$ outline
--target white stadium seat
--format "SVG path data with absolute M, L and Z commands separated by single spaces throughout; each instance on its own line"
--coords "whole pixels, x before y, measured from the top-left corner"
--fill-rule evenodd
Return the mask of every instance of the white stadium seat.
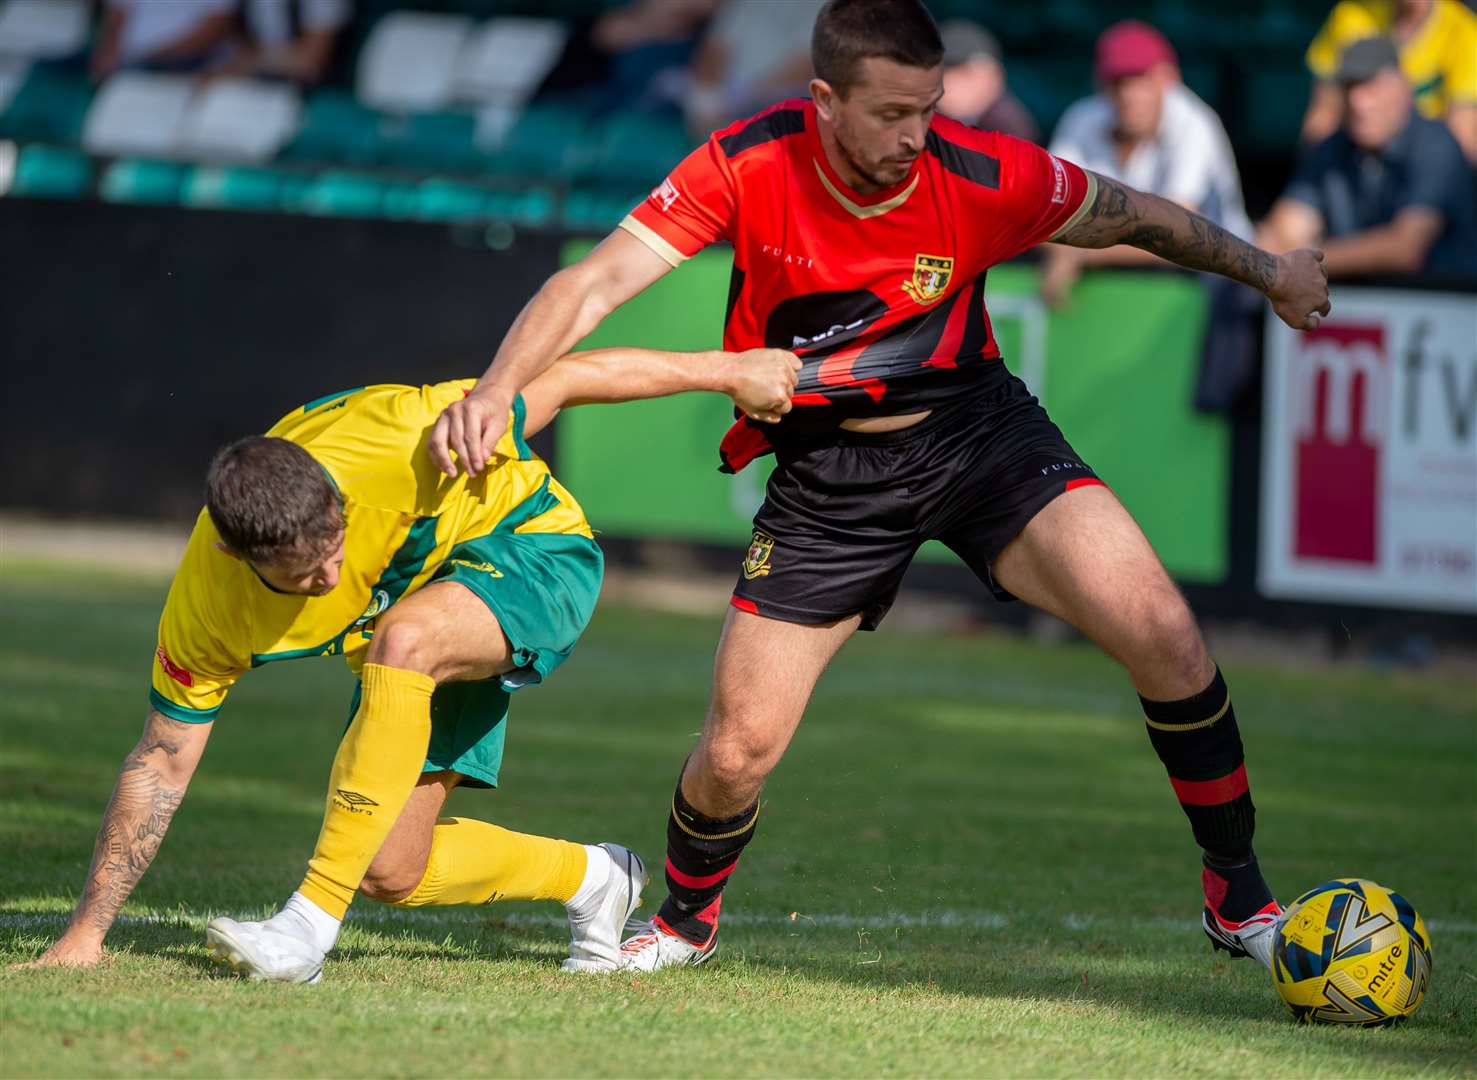
M 186 76 L 123 72 L 113 76 L 103 85 L 90 106 L 83 125 L 82 144 L 91 153 L 103 155 L 169 156 L 175 153 L 180 129 L 194 94 L 194 80 Z
M 62 59 L 80 52 L 88 41 L 90 16 L 88 0 L 3 0 L 0 4 L 0 55 L 23 56 L 38 59 Z
M 294 136 L 300 122 L 301 100 L 297 90 L 287 85 L 233 78 L 210 82 L 195 98 L 184 117 L 179 132 L 177 150 L 181 155 L 208 160 L 252 162 L 269 160 Z
M 472 30 L 472 20 L 466 17 L 413 12 L 394 12 L 376 23 L 361 51 L 357 69 L 356 92 L 361 101 L 372 107 L 393 112 L 429 111 L 446 107 L 453 100 L 453 79 L 457 59 Z
M 561 56 L 567 37 L 567 26 L 558 20 L 531 18 L 503 17 L 489 20 L 471 33 L 456 61 L 453 92 L 456 99 L 477 103 L 524 104 Z

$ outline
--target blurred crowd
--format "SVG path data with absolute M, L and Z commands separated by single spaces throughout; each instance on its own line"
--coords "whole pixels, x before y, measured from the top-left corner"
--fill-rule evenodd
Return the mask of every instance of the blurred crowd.
M 1067 108 L 1045 143 L 1054 153 L 1200 212 L 1231 231 L 1278 252 L 1315 243 L 1324 247 L 1330 275 L 1477 274 L 1477 14 L 1460 0 L 1337 0 L 1305 55 L 1312 86 L 1294 177 L 1259 224 L 1248 219 L 1231 142 L 1218 114 L 1184 83 L 1174 45 L 1157 28 L 1130 20 L 1108 27 L 1096 41 L 1092 70 L 1097 92 Z M 536 92 L 543 97 L 680 115 L 694 138 L 780 99 L 808 92 L 810 29 L 823 0 L 631 0 L 576 24 Z M 103 0 L 103 20 L 89 59 L 94 80 L 127 69 L 257 77 L 311 86 L 332 77 L 337 49 L 354 13 L 352 0 Z M 1044 135 L 1028 108 L 1011 92 L 1007 57 L 988 27 L 957 18 L 941 25 L 946 51 L 942 112 L 969 124 L 1040 142 Z M 1154 257 L 1129 247 L 1094 251 L 1051 246 L 1044 257 L 1043 294 L 1054 306 L 1068 302 L 1074 284 L 1088 267 L 1153 263 Z

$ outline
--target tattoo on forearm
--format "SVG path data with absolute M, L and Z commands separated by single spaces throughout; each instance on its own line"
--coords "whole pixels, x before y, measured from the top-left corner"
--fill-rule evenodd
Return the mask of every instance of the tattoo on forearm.
M 159 750 L 173 758 L 181 749 L 178 742 L 150 730 L 124 761 L 99 831 L 85 887 L 73 923 L 88 923 L 101 932 L 106 932 L 129 895 L 154 858 L 184 795 L 184 789 L 167 786 L 150 758 Z
M 1085 247 L 1104 247 L 1120 243 L 1140 248 L 1190 269 L 1222 274 L 1266 293 L 1276 281 L 1276 258 L 1242 240 L 1207 219 L 1168 200 L 1144 195 L 1098 174 L 1096 198 L 1084 218 L 1059 238 L 1065 243 Z

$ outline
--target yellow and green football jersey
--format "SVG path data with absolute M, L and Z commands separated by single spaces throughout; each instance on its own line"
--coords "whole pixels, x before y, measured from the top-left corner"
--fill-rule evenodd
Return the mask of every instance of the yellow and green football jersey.
M 158 712 L 189 723 L 213 720 L 233 683 L 247 670 L 277 660 L 343 654 L 356 674 L 379 614 L 435 577 L 454 577 L 487 601 L 513 640 L 516 662 L 527 666 L 526 682 L 536 682 L 563 659 L 590 615 L 602 567 L 589 525 L 577 503 L 523 440 L 523 400 L 515 400 L 508 427 L 488 468 L 478 477 L 447 477 L 430 461 L 426 439 L 439 414 L 474 385 L 471 379 L 420 387 L 380 384 L 319 399 L 288 414 L 267 433 L 302 445 L 323 468 L 344 497 L 346 553 L 338 586 L 322 597 L 278 593 L 263 583 L 248 564 L 217 549 L 220 537 L 207 512 L 201 510 L 170 591 L 160 623 L 150 698 Z M 519 627 L 552 619 L 567 624 L 547 631 L 543 646 L 520 642 L 537 634 Z M 536 598 L 550 594 L 547 578 L 562 574 L 563 604 L 554 608 Z M 495 589 L 507 584 L 506 600 Z

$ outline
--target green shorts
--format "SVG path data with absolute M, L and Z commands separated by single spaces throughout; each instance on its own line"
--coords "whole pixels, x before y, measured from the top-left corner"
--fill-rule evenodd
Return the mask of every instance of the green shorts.
M 603 576 L 603 555 L 594 540 L 575 534 L 502 532 L 458 543 L 430 581 L 457 581 L 480 598 L 495 615 L 511 645 L 514 670 L 487 681 L 446 683 L 436 689 L 432 698 L 432 731 L 423 772 L 452 770 L 464 776 L 463 786 L 496 787 L 502 759 L 510 692 L 542 681 L 567 658 L 593 613 Z M 362 687 L 356 683 L 349 711 L 350 722 L 358 709 Z

